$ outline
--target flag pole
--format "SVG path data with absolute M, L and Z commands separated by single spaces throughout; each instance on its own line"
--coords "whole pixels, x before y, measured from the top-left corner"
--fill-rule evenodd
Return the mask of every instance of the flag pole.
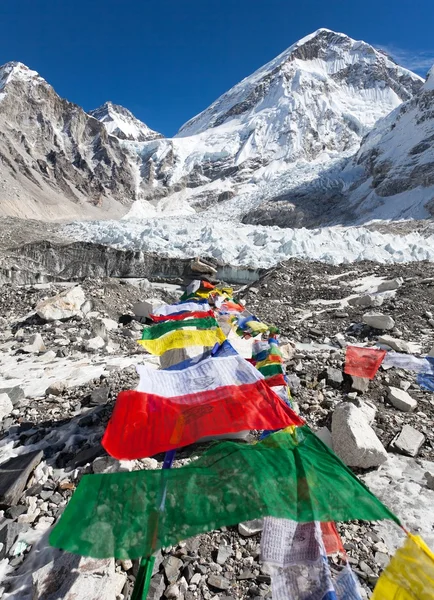
M 164 513 L 165 504 L 167 489 L 167 482 L 164 476 L 164 471 L 171 468 L 177 450 L 172 450 L 167 452 L 166 452 L 162 468 L 160 503 L 152 534 L 153 543 L 151 553 L 147 556 L 142 558 L 134 587 L 131 600 L 146 600 L 150 585 L 153 569 L 155 562 L 155 556 L 153 553 L 157 536 L 159 516 Z

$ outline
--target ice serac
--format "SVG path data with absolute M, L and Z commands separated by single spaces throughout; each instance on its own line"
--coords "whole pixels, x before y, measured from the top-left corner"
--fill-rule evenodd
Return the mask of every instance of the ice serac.
M 358 215 L 358 223 L 371 219 L 424 219 L 434 216 L 434 68 L 428 73 L 428 79 L 415 95 L 377 123 L 375 128 L 364 139 L 358 152 L 351 164 L 347 168 L 348 172 L 360 170 L 359 177 L 350 196 L 350 202 Z
M 141 149 L 144 177 L 152 187 L 149 191 L 153 198 L 168 195 L 177 201 L 184 200 L 203 210 L 217 203 L 229 210 L 235 205 L 241 215 L 265 201 L 283 201 L 278 210 L 281 219 L 285 211 L 289 216 L 284 225 L 301 225 L 312 212 L 328 213 L 325 197 L 340 198 L 343 182 L 330 186 L 330 172 L 322 179 L 318 175 L 357 151 L 361 140 L 381 117 L 412 97 L 424 82 L 421 78 L 400 66 L 368 44 L 326 29 L 320 29 L 295 44 L 217 99 L 211 106 L 185 124 L 174 138 L 148 144 Z M 300 213 L 296 199 L 300 189 L 314 180 L 319 188 L 302 197 L 304 217 L 297 220 Z M 258 214 L 255 222 L 262 222 Z
M 119 105 L 114 104 L 110 101 L 105 103 L 100 107 L 89 112 L 89 114 L 103 123 L 108 133 L 120 139 L 132 141 L 143 142 L 164 137 L 161 134 L 151 129 L 144 123 L 138 119 L 127 109 Z
M 103 124 L 87 114 L 78 106 L 59 97 L 51 86 L 36 72 L 17 62 L 10 62 L 0 68 L 0 215 L 5 215 L 48 220 L 74 218 L 96 218 L 119 217 L 125 214 L 137 197 L 137 156 L 129 153 L 114 136 L 109 136 Z

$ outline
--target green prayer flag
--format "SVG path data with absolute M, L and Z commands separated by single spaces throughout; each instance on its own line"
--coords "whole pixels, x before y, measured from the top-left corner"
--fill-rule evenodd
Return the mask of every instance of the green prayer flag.
M 397 519 L 310 430 L 307 426 L 280 431 L 253 445 L 227 441 L 214 444 L 198 459 L 183 467 L 164 471 L 152 470 L 107 474 L 85 475 L 50 537 L 50 544 L 73 553 L 100 558 L 135 559 L 198 534 L 264 516 L 270 516 L 295 520 L 299 522 L 391 519 L 399 523 Z M 165 501 L 164 512 L 159 511 L 161 483 L 165 485 Z

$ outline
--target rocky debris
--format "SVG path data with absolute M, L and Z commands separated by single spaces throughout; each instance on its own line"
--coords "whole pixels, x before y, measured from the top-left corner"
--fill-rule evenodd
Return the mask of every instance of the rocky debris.
M 43 451 L 35 451 L 12 458 L 0 465 L 0 506 L 5 507 L 16 505 L 19 500 L 29 478 L 32 472 L 41 461 L 43 456 Z
M 434 491 L 434 475 L 433 475 L 429 472 L 425 472 L 424 476 L 426 480 L 426 484 L 428 488 Z
M 44 343 L 43 339 L 40 333 L 36 333 L 29 338 L 29 343 L 22 348 L 22 351 L 29 354 L 37 354 L 42 353 L 46 351 L 46 347 Z
M 409 425 L 404 425 L 404 426 L 400 433 L 396 435 L 390 444 L 389 449 L 408 456 L 415 457 L 418 453 L 425 440 L 425 436 L 420 432 Z
M 335 410 L 332 417 L 332 432 L 333 448 L 336 453 L 347 466 L 356 467 L 367 469 L 373 467 L 377 467 L 384 463 L 387 459 L 387 452 L 373 430 L 369 425 L 364 413 L 358 408 L 350 403 L 342 403 Z
M 82 314 L 81 310 L 86 301 L 85 292 L 81 286 L 76 286 L 74 287 L 40 302 L 36 306 L 36 314 L 42 319 L 46 321 L 52 321 L 68 319 Z
M 389 330 L 393 329 L 395 325 L 395 321 L 388 315 L 383 314 L 378 312 L 371 312 L 363 315 L 363 322 L 369 326 L 381 330 Z
M 406 412 L 414 411 L 417 406 L 417 401 L 413 398 L 405 391 L 392 386 L 388 388 L 388 399 L 394 407 L 401 411 Z
M 330 431 L 326 426 L 322 427 L 317 431 L 315 433 L 320 440 L 327 446 L 332 450 L 333 450 L 333 446 L 332 435 Z
M 1 421 L 6 417 L 11 414 L 12 410 L 13 412 L 14 407 L 10 399 L 8 394 L 4 393 L 0 393 L 0 421 Z
M 229 589 L 230 585 L 230 581 L 226 578 L 223 576 L 214 574 L 210 574 L 208 578 L 208 585 L 214 588 L 221 590 L 225 590 Z
M 228 545 L 224 544 L 220 544 L 218 550 L 216 561 L 219 565 L 223 565 L 227 560 L 227 559 L 231 557 L 233 553 L 232 551 L 232 547 Z

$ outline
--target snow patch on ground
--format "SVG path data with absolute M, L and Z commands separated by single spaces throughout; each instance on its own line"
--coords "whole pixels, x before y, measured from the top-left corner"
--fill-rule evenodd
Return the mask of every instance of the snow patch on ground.
M 383 501 L 402 521 L 403 526 L 413 533 L 421 535 L 429 547 L 434 548 L 434 491 L 428 489 L 424 475 L 427 471 L 434 475 L 434 463 L 427 461 L 390 454 L 388 461 L 377 470 L 367 474 L 363 478 L 369 489 Z M 394 523 L 387 521 L 382 521 L 375 524 L 375 529 L 384 540 L 389 549 L 395 549 L 403 544 L 405 533 Z

